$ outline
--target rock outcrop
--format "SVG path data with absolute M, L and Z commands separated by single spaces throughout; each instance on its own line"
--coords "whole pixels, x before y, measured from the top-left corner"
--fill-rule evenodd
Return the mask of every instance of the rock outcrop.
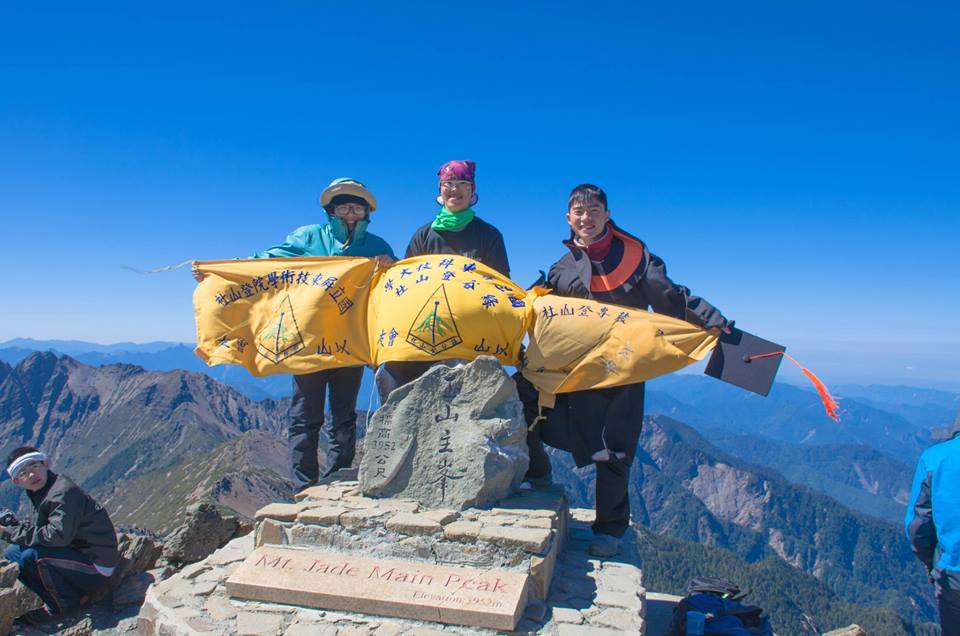
M 196 562 L 206 557 L 227 543 L 237 532 L 239 525 L 237 518 L 232 516 L 223 517 L 214 505 L 209 503 L 198 503 L 187 509 L 185 522 L 168 537 L 163 547 L 163 557 L 169 562 L 176 564 L 184 564 Z
M 18 568 L 16 564 L 3 560 L 0 564 L 0 635 L 9 633 L 14 620 L 19 616 L 42 605 L 42 601 L 36 595 L 17 580 Z

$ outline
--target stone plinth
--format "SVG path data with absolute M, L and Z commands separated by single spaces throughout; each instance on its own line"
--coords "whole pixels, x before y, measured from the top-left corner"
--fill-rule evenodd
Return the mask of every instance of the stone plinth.
M 190 566 L 174 576 L 151 587 L 139 617 L 138 633 L 148 636 L 161 634 L 328 635 L 343 636 L 361 634 L 424 636 L 431 634 L 463 634 L 492 636 L 496 630 L 366 614 L 358 610 L 321 610 L 260 601 L 245 601 L 227 596 L 225 582 L 254 550 L 254 538 L 253 534 L 232 541 L 208 558 Z M 533 565 L 541 568 L 547 565 L 554 571 L 547 601 L 530 600 L 515 633 L 543 636 L 565 636 L 615 634 L 644 634 L 645 594 L 634 546 L 637 537 L 631 532 L 624 538 L 622 554 L 613 559 L 594 559 L 585 552 L 589 542 L 592 511 L 571 510 L 569 521 L 566 514 L 561 516 L 567 537 L 564 552 L 550 563 L 545 560 Z M 503 508 L 483 512 L 498 517 L 520 516 L 518 510 L 526 510 L 525 519 L 551 518 L 555 515 L 545 503 L 539 509 L 527 505 L 539 500 L 537 495 L 529 494 L 506 501 Z M 284 541 L 291 528 L 265 517 L 258 525 L 258 536 L 280 536 Z M 466 524 L 484 525 L 483 521 L 448 520 L 437 514 L 445 534 L 452 528 L 469 538 L 475 534 Z M 348 500 L 356 484 L 343 484 L 331 488 Z M 452 542 L 451 549 L 473 545 L 495 549 L 495 544 Z M 300 502 L 316 503 L 318 491 L 304 494 Z M 424 563 L 438 563 L 437 557 L 424 554 Z M 438 534 L 406 536 L 414 541 Z M 269 533 L 262 530 L 265 524 L 274 527 Z
M 524 491 L 500 501 L 494 509 L 425 510 L 417 502 L 387 498 L 370 498 L 361 496 L 356 482 L 340 482 L 333 485 L 312 487 L 298 494 L 295 504 L 271 504 L 257 513 L 257 545 L 281 545 L 340 551 L 364 556 L 425 561 L 441 565 L 494 568 L 524 572 L 531 575 L 531 597 L 543 600 L 548 592 L 553 569 L 566 529 L 567 505 L 562 490 Z

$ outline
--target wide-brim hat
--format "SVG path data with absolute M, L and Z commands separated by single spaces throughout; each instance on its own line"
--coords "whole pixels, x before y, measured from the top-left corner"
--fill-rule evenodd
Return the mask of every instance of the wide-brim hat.
M 377 204 L 375 197 L 362 183 L 354 179 L 348 178 L 339 178 L 332 181 L 321 193 L 319 199 L 320 206 L 326 209 L 333 199 L 335 197 L 339 195 L 350 195 L 358 197 L 366 201 L 371 212 L 376 210 Z

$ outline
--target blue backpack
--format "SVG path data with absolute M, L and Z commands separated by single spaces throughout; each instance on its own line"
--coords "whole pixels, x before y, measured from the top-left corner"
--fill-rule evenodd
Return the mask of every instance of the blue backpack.
M 769 619 L 760 607 L 742 603 L 741 599 L 748 595 L 751 590 L 741 591 L 737 585 L 725 580 L 711 577 L 700 577 L 693 580 L 688 588 L 688 595 L 682 599 L 674 609 L 670 630 L 667 636 L 685 636 L 689 633 L 708 634 L 731 636 L 774 636 Z M 702 624 L 688 624 L 688 616 L 698 623 L 702 620 Z

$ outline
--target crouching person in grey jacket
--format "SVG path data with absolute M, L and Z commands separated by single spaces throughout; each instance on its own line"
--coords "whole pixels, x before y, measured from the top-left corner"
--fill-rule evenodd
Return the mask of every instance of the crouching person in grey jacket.
M 21 447 L 10 453 L 7 462 L 7 470 L 14 484 L 26 491 L 34 509 L 33 520 L 20 521 L 9 511 L 0 518 L 0 537 L 11 543 L 3 556 L 19 565 L 19 580 L 37 594 L 45 603 L 45 607 L 25 617 L 29 622 L 36 622 L 74 610 L 85 604 L 89 594 L 105 584 L 120 560 L 114 527 L 106 511 L 93 499 L 68 478 L 52 471 L 47 456 L 33 447 Z

